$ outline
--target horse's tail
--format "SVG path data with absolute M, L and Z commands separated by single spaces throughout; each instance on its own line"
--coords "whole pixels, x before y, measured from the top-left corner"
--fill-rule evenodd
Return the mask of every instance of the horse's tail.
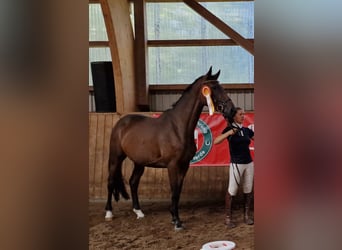
M 120 133 L 122 125 L 122 119 L 120 119 L 113 129 L 110 142 L 109 165 L 109 172 L 111 177 L 112 185 L 113 194 L 116 201 L 119 201 L 121 195 L 125 200 L 129 199 L 129 196 L 126 190 L 122 173 L 122 165 L 123 161 L 126 157 L 126 155 L 123 151 L 120 144 L 121 139 L 120 138 Z
M 124 183 L 124 179 L 122 173 L 122 160 L 120 164 L 115 165 L 115 166 L 111 164 L 111 159 L 109 159 L 109 172 L 114 171 L 112 177 L 113 175 L 113 179 L 108 181 L 112 181 L 113 185 L 113 194 L 116 201 L 119 201 L 120 197 L 120 193 L 125 200 L 129 199 L 129 195 L 128 194 Z M 114 169 L 110 169 L 114 167 Z

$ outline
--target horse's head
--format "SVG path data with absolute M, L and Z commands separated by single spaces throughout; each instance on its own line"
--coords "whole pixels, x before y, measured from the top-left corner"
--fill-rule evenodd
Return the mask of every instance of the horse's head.
M 216 74 L 212 75 L 212 68 L 211 66 L 208 72 L 203 80 L 203 85 L 202 90 L 206 88 L 210 89 L 209 93 L 214 106 L 217 111 L 221 112 L 225 119 L 231 120 L 232 119 L 232 115 L 235 108 L 234 104 L 230 98 L 225 92 L 223 88 L 219 83 L 218 78 L 220 74 L 220 69 Z

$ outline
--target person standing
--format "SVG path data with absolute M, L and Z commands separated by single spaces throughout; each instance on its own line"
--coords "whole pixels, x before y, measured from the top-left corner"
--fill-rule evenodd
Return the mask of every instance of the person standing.
M 229 185 L 225 199 L 225 210 L 226 214 L 225 223 L 229 228 L 237 227 L 232 218 L 232 205 L 234 197 L 237 195 L 238 189 L 241 185 L 243 190 L 245 202 L 244 211 L 244 220 L 246 224 L 253 225 L 254 221 L 251 216 L 250 213 L 252 198 L 252 194 L 254 178 L 254 163 L 250 152 L 249 145 L 254 138 L 254 131 L 249 128 L 242 126 L 244 119 L 244 112 L 241 107 L 236 107 L 232 115 L 233 119 L 228 121 L 228 126 L 223 130 L 222 134 L 215 138 L 214 144 L 218 144 L 227 139 L 229 144 L 230 158 L 231 158 L 229 174 Z

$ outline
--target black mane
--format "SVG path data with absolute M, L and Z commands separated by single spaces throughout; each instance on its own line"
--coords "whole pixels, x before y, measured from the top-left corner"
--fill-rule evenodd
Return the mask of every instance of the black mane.
M 187 87 L 183 92 L 181 96 L 176 102 L 172 104 L 172 108 L 174 108 L 176 106 L 183 96 L 190 92 L 192 88 L 203 76 L 201 76 L 197 78 L 193 83 L 188 85 Z

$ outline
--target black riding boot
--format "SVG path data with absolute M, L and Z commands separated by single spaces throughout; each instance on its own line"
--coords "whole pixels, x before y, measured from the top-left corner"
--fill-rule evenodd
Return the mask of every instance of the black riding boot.
M 226 194 L 225 201 L 225 213 L 226 211 L 225 224 L 226 224 L 228 228 L 232 228 L 236 227 L 236 226 L 232 219 L 232 206 L 233 196 L 230 195 L 228 191 Z
M 253 225 L 254 223 L 254 221 L 250 214 L 251 203 L 252 199 L 252 193 L 247 193 L 249 194 L 244 194 L 245 198 L 245 205 L 244 216 L 244 220 L 247 225 Z

